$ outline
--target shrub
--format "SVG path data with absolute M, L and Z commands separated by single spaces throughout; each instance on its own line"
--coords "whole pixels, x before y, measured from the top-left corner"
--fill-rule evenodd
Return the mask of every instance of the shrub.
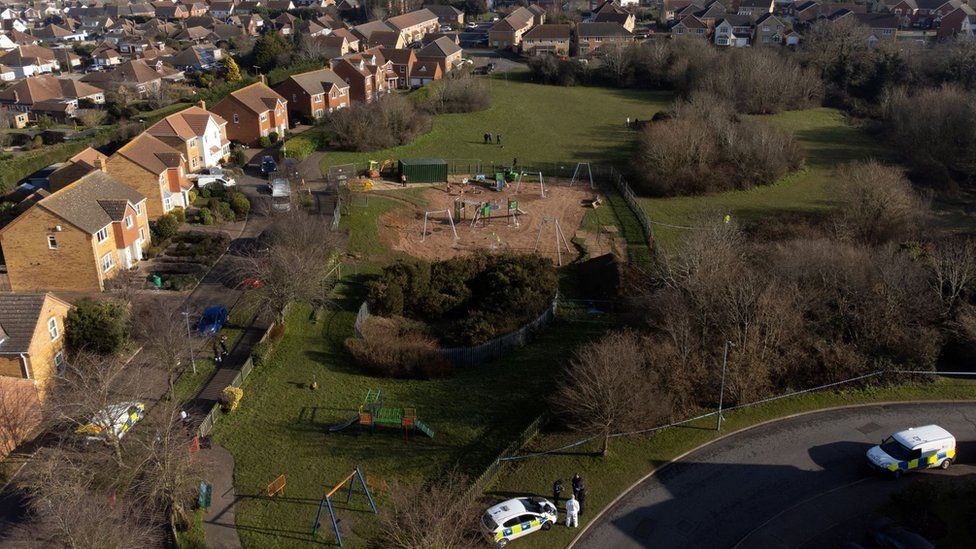
M 400 95 L 386 95 L 377 100 L 369 103 L 355 103 L 350 108 L 340 109 L 326 116 L 324 124 L 333 137 L 333 145 L 340 149 L 359 151 L 370 151 L 407 144 L 417 136 L 429 131 L 431 127 L 431 116 L 419 111 L 412 102 Z
M 273 349 L 271 342 L 267 341 L 263 341 L 255 344 L 252 348 L 251 357 L 258 364 L 264 364 L 270 356 Z
M 838 170 L 838 179 L 841 183 L 836 223 L 841 236 L 870 245 L 877 245 L 889 242 L 901 242 L 915 236 L 925 215 L 925 206 L 919 199 L 902 171 L 895 167 L 883 165 L 875 161 L 849 163 Z
M 205 207 L 199 210 L 197 215 L 197 219 L 200 224 L 205 225 L 210 225 L 214 224 L 214 217 L 212 212 L 209 208 Z
M 228 386 L 221 391 L 220 400 L 221 406 L 224 412 L 229 413 L 233 413 L 238 407 L 243 397 L 243 391 L 240 387 Z
M 259 146 L 266 149 L 272 145 L 272 142 L 269 136 L 262 136 L 259 140 Z
M 163 215 L 151 224 L 151 230 L 153 234 L 160 241 L 171 238 L 177 234 L 180 224 L 179 219 L 172 213 L 168 213 Z
M 199 191 L 199 196 L 204 199 L 208 199 L 212 197 L 212 192 L 211 185 L 203 186 Z
M 423 109 L 433 114 L 448 113 L 462 113 L 480 111 L 488 108 L 491 103 L 491 93 L 487 81 L 483 79 L 478 79 L 468 76 L 449 78 L 444 79 L 427 87 L 429 95 L 427 100 L 422 105 Z
M 378 317 L 370 317 L 361 327 L 364 339 L 352 338 L 346 339 L 346 346 L 355 360 L 364 366 L 372 373 L 389 377 L 429 379 L 444 377 L 450 374 L 452 370 L 451 364 L 439 351 L 436 339 L 424 334 L 418 325 L 401 319 L 390 319 Z
M 247 164 L 247 160 L 246 155 L 243 150 L 239 148 L 235 148 L 230 154 L 228 159 L 228 163 L 238 167 L 243 167 Z
M 300 162 L 304 160 L 318 149 L 318 142 L 312 139 L 304 136 L 299 136 L 288 140 L 284 147 L 286 156 L 290 158 L 294 158 Z
M 119 301 L 82 299 L 75 303 L 75 307 L 70 310 L 65 321 L 65 334 L 67 347 L 73 352 L 88 351 L 105 355 L 118 353 L 128 340 L 128 332 L 129 312 L 126 304 Z
M 274 131 L 271 131 L 268 136 L 271 144 L 275 144 L 278 143 L 280 137 L 278 133 Z
M 184 207 L 176 207 L 171 210 L 170 215 L 174 216 L 180 224 L 185 223 L 186 219 L 186 213 Z
M 233 222 L 237 219 L 234 211 L 229 203 L 225 201 L 218 202 L 216 212 L 220 219 L 226 222 Z
M 229 199 L 230 206 L 234 212 L 239 217 L 245 217 L 249 212 L 251 208 L 251 204 L 246 195 L 240 192 L 235 192 L 230 194 Z
M 196 276 L 188 274 L 165 275 L 163 283 L 163 289 L 180 292 L 192 289 L 197 283 L 198 279 Z

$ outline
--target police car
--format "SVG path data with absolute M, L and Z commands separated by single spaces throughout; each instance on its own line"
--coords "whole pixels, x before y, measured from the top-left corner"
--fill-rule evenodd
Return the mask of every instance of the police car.
M 481 523 L 482 529 L 490 540 L 494 542 L 496 547 L 503 547 L 511 540 L 522 537 L 540 530 L 549 530 L 557 520 L 558 513 L 555 505 L 546 499 L 539 497 L 523 497 L 509 500 L 489 508 L 483 515 Z
M 928 425 L 897 432 L 882 441 L 880 445 L 872 447 L 867 453 L 869 464 L 876 470 L 889 473 L 898 478 L 902 473 L 912 470 L 939 467 L 946 470 L 952 463 L 956 454 L 956 440 L 948 431 L 936 425 Z
M 98 441 L 104 442 L 108 440 L 106 431 L 110 430 L 115 439 L 121 439 L 130 430 L 133 425 L 142 419 L 145 409 L 144 403 L 139 402 L 123 402 L 106 407 L 96 413 L 89 423 L 78 428 L 75 432 L 88 435 L 85 442 Z

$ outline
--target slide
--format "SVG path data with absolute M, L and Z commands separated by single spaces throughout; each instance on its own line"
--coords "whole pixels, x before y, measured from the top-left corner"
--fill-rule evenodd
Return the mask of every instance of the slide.
M 327 432 L 337 432 L 346 428 L 354 424 L 359 420 L 359 416 L 357 415 L 342 423 L 331 425 L 327 427 Z

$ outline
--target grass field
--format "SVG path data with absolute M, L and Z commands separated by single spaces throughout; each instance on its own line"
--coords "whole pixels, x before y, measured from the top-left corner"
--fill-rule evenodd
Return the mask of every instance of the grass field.
M 613 439 L 608 457 L 599 457 L 599 440 L 566 451 L 514 463 L 506 468 L 497 481 L 485 491 L 486 495 L 498 499 L 534 494 L 551 499 L 551 485 L 556 478 L 562 478 L 566 484 L 577 471 L 585 478 L 588 492 L 587 507 L 592 510 L 581 518 L 581 527 L 620 493 L 649 472 L 687 451 L 718 437 L 719 433 L 715 429 L 715 418 L 711 417 L 695 423 L 662 431 L 652 436 L 641 436 Z M 843 405 L 888 401 L 904 401 L 930 399 L 976 399 L 976 382 L 942 379 L 932 384 L 909 384 L 887 388 L 811 393 L 725 414 L 722 435 L 727 434 L 758 423 L 796 413 Z M 579 531 L 559 525 L 547 532 L 529 536 L 512 544 L 514 548 L 564 548 Z M 562 446 L 579 439 L 579 435 L 556 433 L 538 436 L 524 449 L 524 453 L 538 452 Z
M 673 225 L 688 226 L 694 223 L 699 216 L 711 214 L 722 216 L 731 209 L 736 220 L 748 223 L 764 217 L 781 214 L 823 212 L 831 207 L 831 191 L 837 183 L 834 173 L 835 167 L 842 163 L 869 158 L 885 159 L 890 153 L 864 132 L 848 123 L 843 113 L 833 109 L 820 108 L 800 111 L 791 111 L 761 118 L 794 134 L 805 152 L 805 166 L 802 171 L 795 173 L 772 185 L 705 196 L 664 198 L 643 198 L 640 202 L 653 221 Z M 671 245 L 686 230 L 659 225 L 655 227 L 656 240 L 664 247 Z
M 323 172 L 326 166 L 349 163 L 364 164 L 369 160 L 428 157 L 510 162 L 514 156 L 524 162 L 590 161 L 595 162 L 616 162 L 624 159 L 632 152 L 637 134 L 625 127 L 626 117 L 646 119 L 671 105 L 672 97 L 669 93 L 587 87 L 571 87 L 545 86 L 513 80 L 491 79 L 492 105 L 488 110 L 474 113 L 440 115 L 435 117 L 432 131 L 404 146 L 367 153 L 327 152 L 322 160 Z M 501 145 L 482 143 L 485 132 L 502 135 Z

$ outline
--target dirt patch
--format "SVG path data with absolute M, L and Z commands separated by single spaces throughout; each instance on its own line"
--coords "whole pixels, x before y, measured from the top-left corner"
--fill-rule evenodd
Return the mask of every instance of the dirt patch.
M 587 210 L 585 203 L 596 195 L 595 191 L 580 185 L 569 187 L 569 182 L 546 179 L 545 198 L 541 196 L 539 182 L 523 183 L 518 187 L 511 185 L 501 192 L 489 189 L 488 185 L 476 184 L 464 186 L 467 190 L 462 194 L 460 184 L 453 183 L 429 188 L 422 195 L 428 204 L 425 208 L 414 206 L 395 209 L 382 215 L 378 221 L 381 238 L 392 248 L 419 258 L 434 260 L 455 257 L 480 250 L 530 252 L 535 251 L 558 262 L 556 220 L 570 249 L 559 239 L 563 265 L 579 257 L 580 251 L 572 242 Z M 462 215 L 454 220 L 458 239 L 453 234 L 446 210 L 454 216 L 459 199 L 464 205 Z M 474 219 L 482 204 L 491 203 L 491 218 Z M 428 217 L 426 237 L 424 233 L 425 211 L 441 211 Z M 517 212 L 508 208 L 510 199 L 517 202 Z

